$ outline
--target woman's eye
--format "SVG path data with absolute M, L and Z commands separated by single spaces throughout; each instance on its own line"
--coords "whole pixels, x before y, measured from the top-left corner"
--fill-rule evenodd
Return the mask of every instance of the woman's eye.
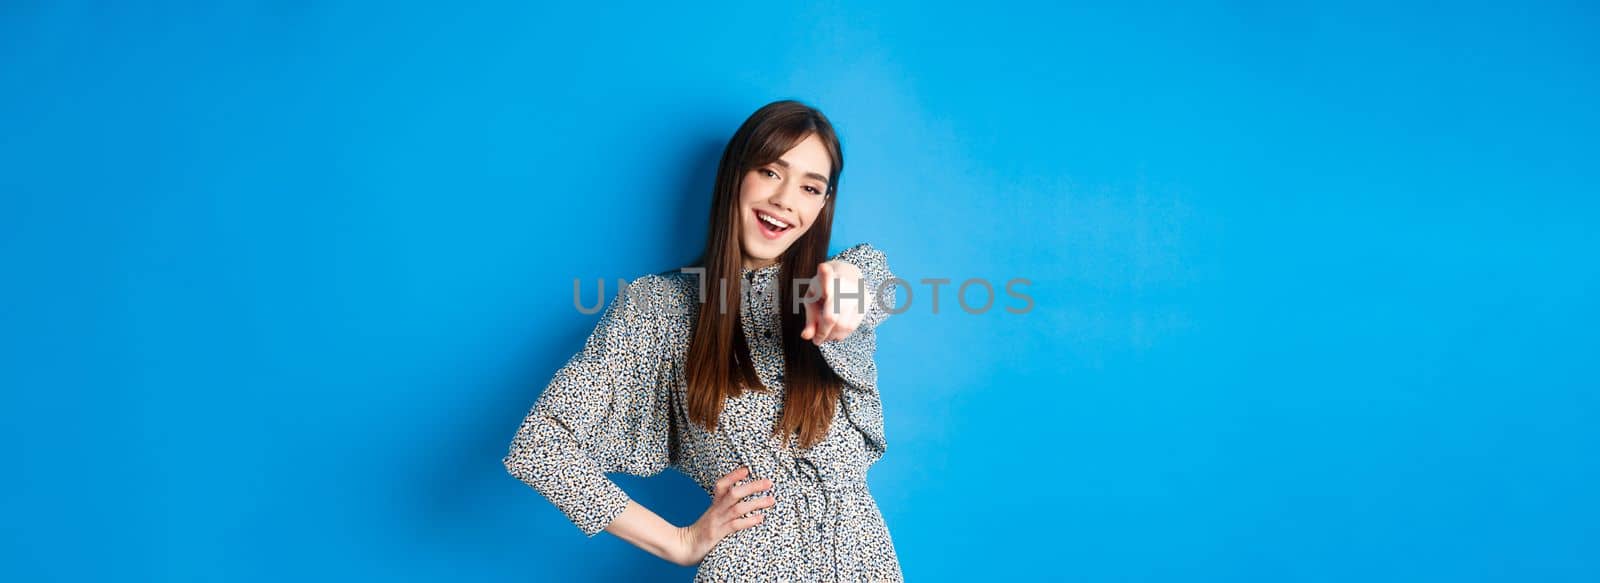
M 813 187 L 807 186 L 806 188 L 813 194 L 821 194 L 821 192 L 817 189 Z
M 765 174 L 771 176 L 776 176 L 776 173 L 768 169 L 763 168 L 762 171 Z

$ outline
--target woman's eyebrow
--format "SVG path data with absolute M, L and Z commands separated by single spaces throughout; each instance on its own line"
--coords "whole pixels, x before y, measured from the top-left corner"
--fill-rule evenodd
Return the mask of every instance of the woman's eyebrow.
M 813 172 L 804 172 L 805 176 L 819 180 L 825 185 L 829 182 L 826 176 Z M 790 164 L 785 160 L 780 158 L 775 161 L 775 163 L 785 168 L 790 168 Z

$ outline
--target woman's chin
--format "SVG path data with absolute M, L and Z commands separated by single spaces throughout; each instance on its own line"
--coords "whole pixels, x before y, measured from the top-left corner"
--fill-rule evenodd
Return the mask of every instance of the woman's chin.
M 746 241 L 743 258 L 746 267 L 767 265 L 777 260 L 784 249 L 777 249 L 771 242 L 762 240 L 757 242 Z
M 787 249 L 789 241 L 787 237 L 774 240 L 769 240 L 759 234 L 755 234 L 746 237 L 744 242 L 745 257 L 751 262 L 769 262 L 777 259 Z

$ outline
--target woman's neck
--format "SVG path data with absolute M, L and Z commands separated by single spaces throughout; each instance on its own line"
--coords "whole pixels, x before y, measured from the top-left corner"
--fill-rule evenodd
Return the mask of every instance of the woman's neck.
M 776 264 L 776 259 L 759 259 L 748 256 L 743 257 L 743 268 L 754 270 L 765 268 Z

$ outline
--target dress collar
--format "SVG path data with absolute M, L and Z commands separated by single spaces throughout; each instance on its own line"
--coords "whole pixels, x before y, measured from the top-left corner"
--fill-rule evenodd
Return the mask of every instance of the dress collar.
M 781 266 L 781 262 L 775 262 L 771 264 L 760 268 L 753 269 L 741 267 L 740 278 L 750 278 L 755 277 L 765 279 L 775 275 Z

